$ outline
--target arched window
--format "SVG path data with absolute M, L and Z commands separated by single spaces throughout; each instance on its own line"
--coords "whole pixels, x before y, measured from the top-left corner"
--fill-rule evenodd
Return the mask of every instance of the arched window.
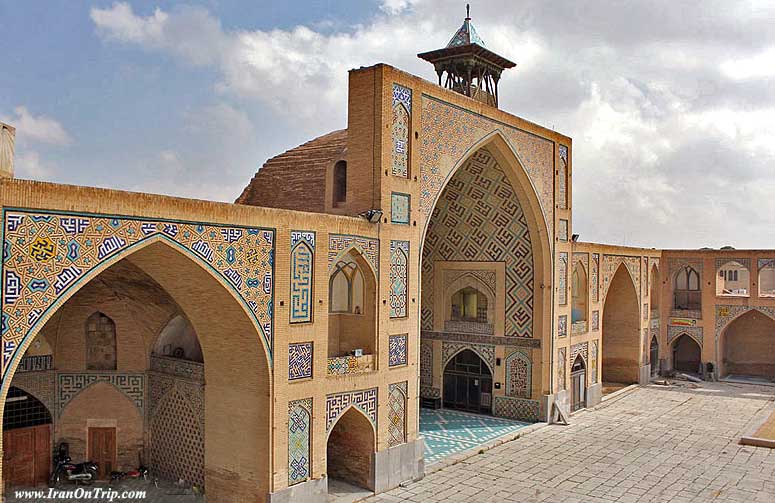
M 759 260 L 759 267 L 758 284 L 759 286 L 759 296 L 764 297 L 775 297 L 775 259 L 771 260 Z
M 329 308 L 330 312 L 337 313 L 346 313 L 361 314 L 363 307 L 363 300 L 364 282 L 363 275 L 358 266 L 354 261 L 347 260 L 338 262 L 330 280 L 330 295 L 331 299 Z
M 333 180 L 333 205 L 337 206 L 346 201 L 347 187 L 347 165 L 346 161 L 340 160 L 334 165 Z
M 650 278 L 650 296 L 651 318 L 654 319 L 659 318 L 659 308 L 660 304 L 659 291 L 659 281 L 658 270 L 655 264 L 652 268 Z
M 578 262 L 574 267 L 572 278 L 572 323 L 587 321 L 588 294 L 587 274 L 582 263 Z
M 749 296 L 750 274 L 748 270 L 743 264 L 736 261 L 730 261 L 725 263 L 719 268 L 716 283 L 716 294 L 720 296 Z
M 153 349 L 153 354 L 157 356 L 165 356 L 203 363 L 203 357 L 201 347 L 197 335 L 189 321 L 182 315 L 177 315 L 171 319 L 161 332 Z
M 686 266 L 677 273 L 674 280 L 674 308 L 678 310 L 701 310 L 700 276 L 692 267 Z
M 472 287 L 466 287 L 456 292 L 452 297 L 451 316 L 453 321 L 468 321 L 482 323 L 487 323 L 488 305 L 487 297 L 476 289 Z
M 334 358 L 333 363 L 329 361 L 328 374 L 351 373 L 358 370 L 347 361 L 345 370 L 339 366 L 344 356 L 362 356 L 373 355 L 376 348 L 376 278 L 365 258 L 353 249 L 334 264 L 329 279 L 328 353 L 329 359 Z M 363 370 L 369 370 L 372 363 L 362 360 Z
M 86 324 L 86 370 L 117 370 L 117 365 L 116 331 L 115 324 L 112 319 L 100 312 L 96 312 L 89 317 Z

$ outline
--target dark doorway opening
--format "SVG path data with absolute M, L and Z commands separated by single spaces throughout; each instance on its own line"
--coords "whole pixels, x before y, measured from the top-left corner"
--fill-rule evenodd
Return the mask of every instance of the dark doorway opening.
M 649 361 L 651 366 L 651 375 L 656 377 L 659 373 L 659 346 L 656 337 L 652 337 L 650 345 L 649 357 Z
M 683 334 L 673 343 L 673 368 L 677 371 L 698 374 L 701 372 L 700 366 L 701 364 L 701 351 L 700 347 L 694 339 L 688 335 Z
M 583 359 L 580 355 L 576 357 L 571 370 L 571 411 L 573 412 L 586 407 L 586 366 Z
M 488 366 L 477 354 L 470 350 L 463 350 L 452 358 L 446 366 L 444 373 L 443 407 L 471 412 L 491 414 L 492 408 L 492 375 Z

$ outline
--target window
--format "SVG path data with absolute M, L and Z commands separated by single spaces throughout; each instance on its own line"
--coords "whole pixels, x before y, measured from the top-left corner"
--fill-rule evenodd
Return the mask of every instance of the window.
M 759 296 L 766 297 L 775 297 L 775 260 L 759 259 Z
M 716 288 L 716 294 L 719 296 L 749 296 L 749 291 L 750 274 L 747 267 L 741 263 L 736 261 L 730 261 L 723 264 L 719 269 Z
M 457 321 L 468 321 L 482 323 L 487 323 L 487 314 L 488 304 L 487 297 L 473 287 L 466 287 L 455 293 L 452 297 L 452 309 L 451 307 L 452 320 Z
M 337 313 L 345 313 L 362 314 L 363 304 L 364 278 L 356 263 L 351 261 L 340 261 L 331 277 L 330 284 L 331 299 L 329 308 L 330 312 Z
M 698 273 L 692 268 L 688 266 L 683 268 L 676 274 L 674 282 L 674 308 L 678 310 L 701 310 L 700 278 Z
M 574 267 L 572 278 L 572 306 L 571 319 L 572 323 L 586 321 L 587 317 L 587 306 L 588 288 L 586 271 L 580 261 Z
M 100 312 L 96 312 L 88 318 L 86 326 L 86 366 L 87 370 L 117 370 L 116 332 L 115 324 L 112 319 Z
M 333 184 L 333 205 L 337 206 L 346 201 L 347 187 L 347 165 L 346 161 L 339 161 L 334 165 Z

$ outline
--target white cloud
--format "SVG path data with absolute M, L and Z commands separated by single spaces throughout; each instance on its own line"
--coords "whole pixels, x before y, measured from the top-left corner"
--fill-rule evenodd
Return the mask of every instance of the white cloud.
M 34 116 L 25 106 L 20 106 L 14 109 L 14 115 L 2 117 L 2 121 L 12 125 L 16 128 L 16 134 L 17 142 L 36 142 L 54 145 L 66 146 L 72 143 L 72 139 L 70 135 L 58 121 L 50 117 L 43 115 Z
M 24 150 L 15 156 L 14 168 L 15 176 L 20 178 L 42 180 L 49 180 L 55 175 L 56 171 L 55 167 L 46 161 L 42 160 L 38 152 L 31 150 Z
M 489 48 L 517 62 L 517 68 L 503 75 L 500 91 L 503 108 L 574 137 L 574 229 L 583 239 L 660 246 L 700 246 L 708 244 L 767 245 L 756 241 L 763 229 L 775 226 L 775 200 L 768 189 L 775 187 L 775 142 L 775 92 L 769 80 L 775 67 L 775 32 L 771 29 L 772 7 L 765 2 L 735 3 L 713 0 L 679 8 L 672 1 L 593 3 L 495 0 L 474 4 L 471 17 Z M 382 0 L 370 21 L 344 30 L 316 29 L 314 25 L 272 30 L 225 30 L 218 19 L 202 8 L 183 7 L 137 15 L 126 2 L 90 12 L 101 37 L 174 57 L 183 64 L 209 67 L 217 76 L 216 90 L 225 102 L 266 104 L 286 122 L 271 125 L 293 135 L 322 132 L 344 126 L 348 69 L 383 61 L 435 81 L 432 68 L 415 57 L 415 53 L 443 46 L 459 26 L 465 12 L 441 0 Z M 232 124 L 232 133 L 243 140 L 256 134 L 251 120 L 239 106 L 219 104 L 200 112 L 215 124 Z M 211 143 L 224 165 L 244 153 L 224 135 Z M 207 123 L 188 113 L 186 121 L 192 133 Z M 185 168 L 195 161 L 182 154 L 179 159 Z

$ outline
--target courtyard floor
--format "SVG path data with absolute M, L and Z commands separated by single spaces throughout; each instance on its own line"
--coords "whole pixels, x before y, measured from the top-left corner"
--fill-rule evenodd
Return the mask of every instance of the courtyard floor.
M 739 445 L 738 440 L 775 408 L 773 387 L 726 383 L 682 384 L 674 386 L 649 385 L 608 400 L 595 409 L 574 414 L 568 426 L 546 426 L 522 437 L 432 473 L 420 481 L 371 498 L 370 502 L 498 501 L 521 502 L 556 501 L 573 502 L 669 502 L 678 503 L 709 502 L 772 503 L 775 499 L 775 450 Z
M 477 447 L 482 444 L 519 430 L 531 424 L 517 421 L 467 413 L 445 409 L 430 409 L 420 408 L 420 434 L 424 437 L 425 445 L 425 464 L 429 465 L 437 462 L 446 457 Z

